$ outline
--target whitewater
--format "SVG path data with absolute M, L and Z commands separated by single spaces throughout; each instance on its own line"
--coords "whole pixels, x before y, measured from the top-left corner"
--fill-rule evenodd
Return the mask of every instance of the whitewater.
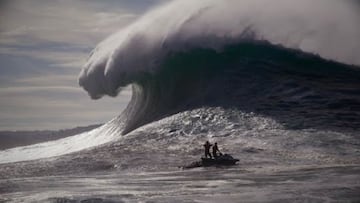
M 328 0 L 309 1 L 279 0 L 275 2 L 267 0 L 220 1 L 210 0 L 196 1 L 181 0 L 172 1 L 150 11 L 128 26 L 115 33 L 96 46 L 89 56 L 79 76 L 79 85 L 84 88 L 92 99 L 99 99 L 105 95 L 115 97 L 130 84 L 133 96 L 126 109 L 118 116 L 97 129 L 58 140 L 0 151 L 0 202 L 219 202 L 360 202 L 360 66 L 360 16 L 358 2 L 349 0 L 340 1 Z M 229 153 L 240 160 L 237 166 L 225 168 L 200 168 L 182 171 L 181 167 L 199 159 L 203 154 L 202 144 L 207 140 L 218 143 L 222 152 Z

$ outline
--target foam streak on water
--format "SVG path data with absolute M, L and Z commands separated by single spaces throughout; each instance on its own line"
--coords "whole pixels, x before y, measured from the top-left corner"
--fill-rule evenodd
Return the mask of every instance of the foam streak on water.
M 243 201 L 250 202 L 276 202 L 283 201 L 287 202 L 298 201 L 324 202 L 333 201 L 339 202 L 356 201 L 360 200 L 358 192 L 360 186 L 357 180 L 360 167 L 345 167 L 335 166 L 320 168 L 296 168 L 280 171 L 275 170 L 271 172 L 260 169 L 255 173 L 236 167 L 225 169 L 219 169 L 215 168 L 203 170 L 146 173 L 108 174 L 94 176 L 52 177 L 21 179 L 12 182 L 6 181 L 1 181 L 2 187 L 6 186 L 14 192 L 2 196 L 0 200 L 10 200 L 9 202 L 92 202 L 100 203 L 139 202 L 145 201 L 158 202 L 235 202 Z
M 26 161 L 59 156 L 79 151 L 96 146 L 118 139 L 121 128 L 121 123 L 116 120 L 118 119 L 114 119 L 106 124 L 96 129 L 81 134 L 52 141 L 26 146 L 18 147 L 0 151 L 0 164 L 4 163 Z

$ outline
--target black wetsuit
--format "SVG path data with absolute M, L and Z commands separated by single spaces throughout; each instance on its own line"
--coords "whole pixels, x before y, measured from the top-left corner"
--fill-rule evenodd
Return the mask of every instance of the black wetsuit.
M 210 147 L 213 146 L 208 142 L 207 141 L 204 145 L 205 151 L 205 157 L 206 159 L 209 155 L 210 158 L 212 158 L 210 151 Z
M 217 152 L 221 153 L 220 152 L 217 146 L 217 145 L 218 144 L 215 144 L 212 149 L 213 157 L 216 158 L 218 157 Z

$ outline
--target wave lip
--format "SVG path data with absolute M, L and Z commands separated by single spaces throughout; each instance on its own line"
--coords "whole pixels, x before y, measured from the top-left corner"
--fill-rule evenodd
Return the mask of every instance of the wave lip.
M 133 93 L 131 101 L 122 115 L 125 125 L 122 133 L 125 134 L 145 124 L 179 112 L 195 108 L 212 107 L 236 108 L 246 112 L 256 111 L 260 114 L 269 116 L 290 124 L 289 126 L 302 126 L 297 124 L 291 124 L 291 116 L 313 121 L 301 127 L 308 127 L 312 123 L 311 127 L 322 126 L 340 125 L 337 117 L 346 115 L 346 126 L 359 126 L 358 112 L 352 112 L 360 107 L 360 96 L 353 93 L 360 89 L 360 68 L 322 59 L 318 56 L 291 49 L 272 45 L 267 42 L 241 42 L 241 43 L 224 47 L 221 53 L 210 49 L 195 49 L 185 52 L 173 54 L 164 61 L 157 72 L 153 74 L 143 74 L 140 80 L 133 84 Z
M 255 79 L 244 85 L 257 91 L 247 92 L 240 85 L 226 84 L 239 89 L 235 92 L 247 98 L 259 98 L 265 95 L 274 96 L 270 89 L 261 90 L 261 83 L 272 85 L 278 89 L 286 85 L 281 83 L 281 78 L 276 78 L 279 83 L 274 80 L 275 76 L 269 70 L 283 74 L 288 73 L 294 74 L 288 80 L 303 80 L 297 85 L 306 90 L 308 81 L 329 76 L 333 78 L 337 74 L 355 81 L 358 76 L 357 71 L 347 71 L 354 68 L 334 61 L 349 64 L 360 64 L 360 43 L 358 39 L 360 35 L 360 26 L 357 22 L 359 15 L 353 8 L 351 1 L 320 0 L 315 3 L 311 1 L 280 0 L 275 3 L 266 0 L 224 1 L 207 0 L 195 2 L 188 0 L 181 0 L 168 3 L 144 15 L 131 25 L 119 31 L 102 42 L 94 49 L 79 76 L 79 83 L 93 99 L 98 99 L 105 95 L 116 96 L 123 87 L 133 83 L 133 94 L 131 102 L 123 113 L 126 125 L 123 133 L 126 133 L 144 124 L 209 100 L 217 101 L 221 103 L 215 93 L 220 93 L 221 98 L 227 97 L 220 91 L 226 82 L 225 77 L 231 77 L 234 81 L 242 83 L 240 78 L 250 77 Z M 324 102 L 320 99 L 311 99 L 311 94 L 315 94 L 313 98 L 320 97 L 314 89 L 304 92 L 304 100 Z M 232 102 L 239 106 L 254 105 L 249 103 Z M 336 104 L 336 99 L 331 99 L 326 105 Z M 236 95 L 230 93 L 232 100 L 237 101 Z M 236 78 L 225 72 L 235 72 Z M 302 97 L 294 91 L 292 97 Z M 320 89 L 324 92 L 329 91 L 325 88 Z M 278 104 L 285 107 L 289 104 Z M 218 72 L 223 78 L 217 77 Z M 258 71 L 252 71 L 250 66 Z
M 360 43 L 357 38 L 360 34 L 360 26 L 356 21 L 360 15 L 355 12 L 350 1 L 319 0 L 315 3 L 309 0 L 300 1 L 290 0 L 280 0 L 275 4 L 265 0 L 239 1 L 218 1 L 206 0 L 195 3 L 189 0 L 185 1 L 181 0 L 172 2 L 152 11 L 140 18 L 137 22 L 113 35 L 98 45 L 89 58 L 87 63 L 80 74 L 79 83 L 95 100 L 103 95 L 115 96 L 121 88 L 138 80 L 144 72 L 152 74 L 157 71 L 160 63 L 173 52 L 183 52 L 196 48 L 210 48 L 220 52 L 223 47 L 249 38 L 249 30 L 254 34 L 250 36 L 256 40 L 264 40 L 289 48 L 300 49 L 306 52 L 318 54 L 323 57 L 351 64 L 360 64 L 360 58 L 357 53 L 360 53 Z

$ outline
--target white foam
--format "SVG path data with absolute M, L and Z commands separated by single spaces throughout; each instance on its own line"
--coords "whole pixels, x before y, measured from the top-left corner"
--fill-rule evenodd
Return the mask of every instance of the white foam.
M 321 0 L 314 1 L 310 0 L 279 0 L 275 2 L 267 0 L 229 0 L 225 1 L 209 0 L 196 1 L 188 0 L 174 1 L 148 13 L 128 27 L 119 31 L 98 45 L 89 58 L 79 77 L 79 84 L 87 90 L 92 98 L 98 99 L 104 94 L 115 96 L 121 87 L 133 82 L 138 75 L 144 72 L 151 73 L 157 70 L 159 64 L 169 52 L 185 51 L 191 48 L 197 47 L 210 48 L 220 51 L 223 46 L 246 39 L 264 40 L 290 48 L 300 49 L 304 51 L 318 54 L 322 57 L 352 64 L 360 64 L 360 42 L 358 38 L 360 34 L 359 14 L 351 1 Z
M 32 145 L 13 148 L 2 151 L 0 151 L 0 164 L 3 163 L 15 162 L 33 160 L 38 159 L 58 156 L 86 149 L 92 147 L 100 145 L 118 138 L 120 134 L 119 129 L 120 125 L 115 119 L 100 127 L 90 131 L 69 137 L 61 139 Z

